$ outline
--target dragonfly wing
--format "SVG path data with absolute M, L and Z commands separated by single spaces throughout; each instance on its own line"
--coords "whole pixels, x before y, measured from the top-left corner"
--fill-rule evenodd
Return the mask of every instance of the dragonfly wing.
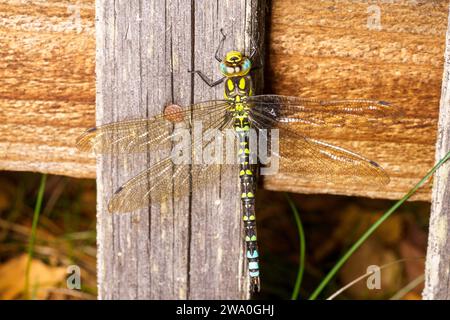
M 397 118 L 401 115 L 401 111 L 387 102 L 382 101 L 357 99 L 351 100 L 326 100 L 308 99 L 290 96 L 270 95 L 259 95 L 248 98 L 256 112 L 275 118 L 279 122 L 303 124 L 312 128 L 317 127 L 321 129 L 324 127 L 358 127 L 384 118 L 389 119 L 393 119 Z
M 147 207 L 152 204 L 162 202 L 170 196 L 177 198 L 188 194 L 194 190 L 200 188 L 207 188 L 216 181 L 221 169 L 225 165 L 218 161 L 204 162 L 206 152 L 215 153 L 210 149 L 217 150 L 223 150 L 223 146 L 228 129 L 232 127 L 232 117 L 228 116 L 213 126 L 215 130 L 210 130 L 202 136 L 197 137 L 192 141 L 192 145 L 196 147 L 201 146 L 202 156 L 202 163 L 197 165 L 193 159 L 196 148 L 189 149 L 189 159 L 175 158 L 173 155 L 162 160 L 153 165 L 128 181 L 117 190 L 114 194 L 108 205 L 108 210 L 112 213 L 120 213 L 133 211 L 143 207 Z M 215 149 L 215 145 L 221 145 L 221 147 Z M 228 165 L 237 165 L 230 162 Z M 214 154 L 213 156 L 208 159 L 214 159 Z M 196 181 L 192 185 L 191 181 Z
M 389 177 L 383 169 L 375 162 L 353 152 L 318 140 L 306 137 L 300 133 L 293 130 L 288 124 L 278 122 L 274 119 L 251 109 L 250 119 L 253 126 L 258 129 L 278 129 L 279 141 L 278 148 L 275 147 L 273 141 L 269 143 L 272 155 L 271 165 L 275 159 L 279 164 L 279 174 L 308 176 L 315 179 L 330 181 L 336 181 L 343 178 L 359 181 L 368 180 L 372 183 L 383 185 L 389 183 Z
M 195 165 L 191 166 L 187 165 L 175 165 L 170 158 L 166 158 L 147 169 L 131 179 L 119 188 L 116 191 L 108 204 L 108 211 L 111 213 L 122 213 L 129 212 L 158 203 L 166 200 L 170 197 L 178 198 L 189 194 L 193 191 L 194 185 L 190 183 L 191 178 L 196 181 L 195 188 L 208 188 L 214 180 L 213 179 L 220 170 L 220 165 L 211 165 L 205 166 Z
M 146 119 L 138 119 L 107 124 L 89 129 L 78 138 L 76 144 L 79 150 L 84 151 L 93 151 L 98 154 L 113 153 L 134 153 L 151 151 L 160 149 L 163 144 L 167 142 L 172 141 L 182 134 L 183 130 L 174 130 L 174 127 L 190 129 L 193 124 L 193 119 L 202 123 L 203 130 L 219 127 L 227 114 L 229 104 L 224 100 L 213 100 L 211 101 L 201 102 L 187 107 L 171 106 L 165 110 L 163 114 Z
M 171 158 L 167 158 L 157 163 L 139 174 L 128 181 L 116 190 L 108 205 L 109 212 L 114 213 L 120 213 L 133 211 L 143 207 L 148 206 L 153 202 L 159 202 L 163 200 L 164 196 L 168 196 L 172 190 L 172 180 L 174 176 L 180 177 L 180 181 L 177 185 L 181 192 L 184 188 L 189 188 L 186 181 L 189 176 L 188 172 L 189 166 L 182 166 L 174 167 L 173 163 Z

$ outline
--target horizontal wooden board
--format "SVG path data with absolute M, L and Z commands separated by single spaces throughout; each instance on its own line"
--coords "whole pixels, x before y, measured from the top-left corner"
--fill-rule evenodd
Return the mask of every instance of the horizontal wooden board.
M 447 1 L 379 1 L 374 4 L 365 1 L 317 1 L 273 0 L 270 38 L 269 67 L 266 78 L 270 80 L 270 87 L 265 90 L 279 94 L 324 99 L 365 98 L 389 101 L 403 109 L 404 115 L 394 123 L 381 123 L 378 129 L 342 130 L 337 137 L 333 132 L 324 132 L 320 138 L 355 151 L 380 163 L 391 176 L 391 183 L 383 188 L 371 183 L 356 185 L 342 180 L 340 184 L 327 185 L 306 179 L 291 176 L 283 180 L 276 176 L 265 179 L 264 187 L 274 190 L 285 190 L 303 193 L 327 193 L 348 194 L 396 199 L 400 197 L 416 183 L 433 165 L 438 113 L 443 65 L 443 56 L 447 23 Z M 429 200 L 431 184 L 427 184 L 416 194 L 415 199 Z M 378 26 L 374 22 L 378 12 L 380 17 Z
M 358 186 L 342 181 L 336 184 L 326 184 L 296 177 L 265 177 L 263 184 L 265 188 L 305 193 L 331 193 L 396 199 L 405 193 L 433 164 L 447 16 L 447 1 L 381 1 L 376 5 L 361 1 L 344 0 L 340 1 L 272 0 L 266 76 L 266 92 L 315 98 L 370 98 L 387 100 L 403 108 L 405 115 L 395 123 L 380 124 L 385 131 L 373 133 L 370 128 L 354 131 L 324 132 L 320 138 L 358 152 L 380 163 L 393 178 L 387 187 L 380 188 L 370 183 Z M 36 171 L 80 177 L 95 177 L 95 158 L 91 155 L 80 153 L 74 148 L 74 140 L 84 129 L 95 124 L 95 58 L 94 1 L 31 1 L 25 6 L 22 1 L 0 1 L 0 126 L 0 168 L 7 170 Z M 430 183 L 416 195 L 415 199 L 430 200 Z M 375 29 L 368 24 L 379 10 L 382 29 Z
M 95 124 L 95 18 L 94 1 L 28 1 L 25 6 L 23 1 L 0 1 L 0 164 L 0 168 L 5 170 L 36 171 L 80 177 L 95 177 L 95 157 L 79 153 L 74 147 L 75 138 L 86 128 Z

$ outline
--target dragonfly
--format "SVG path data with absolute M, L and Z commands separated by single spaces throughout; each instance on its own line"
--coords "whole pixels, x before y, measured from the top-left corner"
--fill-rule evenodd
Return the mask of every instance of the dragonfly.
M 207 188 L 215 174 L 225 166 L 233 166 L 239 178 L 241 207 L 244 230 L 245 251 L 251 293 L 259 292 L 260 288 L 259 250 L 257 240 L 255 204 L 256 182 L 259 168 L 252 159 L 254 153 L 250 139 L 252 131 L 276 130 L 280 145 L 275 149 L 269 141 L 270 157 L 278 161 L 277 173 L 281 175 L 302 176 L 338 183 L 344 176 L 356 181 L 365 181 L 382 186 L 389 183 L 389 176 L 379 164 L 354 152 L 312 137 L 323 130 L 345 127 L 359 127 L 384 118 L 388 119 L 395 116 L 398 110 L 387 102 L 361 99 L 347 100 L 320 100 L 270 94 L 253 95 L 252 74 L 256 67 L 252 65 L 256 50 L 254 46 L 249 54 L 232 50 L 221 56 L 226 35 L 221 29 L 222 36 L 215 54 L 221 75 L 218 80 L 213 81 L 200 70 L 189 71 L 196 74 L 211 87 L 224 83 L 224 98 L 196 103 L 185 107 L 173 105 L 162 113 L 149 118 L 110 123 L 89 129 L 78 138 L 77 147 L 82 151 L 93 151 L 98 154 L 125 154 L 155 152 L 181 138 L 180 127 L 192 130 L 193 122 L 202 122 L 201 134 L 207 136 L 208 131 L 223 136 L 228 129 L 233 132 L 238 144 L 234 163 L 198 163 L 174 161 L 174 154 L 164 157 L 117 189 L 108 203 L 108 210 L 112 213 L 125 213 L 165 201 L 169 193 L 175 198 L 186 195 L 198 188 Z M 194 149 L 198 147 L 205 149 L 211 144 L 212 139 L 193 137 L 191 141 L 190 157 L 196 156 Z

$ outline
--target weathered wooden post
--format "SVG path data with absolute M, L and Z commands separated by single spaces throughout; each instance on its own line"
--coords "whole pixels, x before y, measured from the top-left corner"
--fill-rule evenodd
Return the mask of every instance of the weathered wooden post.
M 248 285 L 244 264 L 237 173 L 223 169 L 213 188 L 178 199 L 168 196 L 168 201 L 130 214 L 112 215 L 107 212 L 106 203 L 118 186 L 156 160 L 153 154 L 135 156 L 126 162 L 114 157 L 102 157 L 97 164 L 98 209 L 98 286 L 100 299 L 235 299 L 248 298 Z M 219 76 L 214 54 L 220 39 L 220 27 L 229 35 L 224 49 L 249 49 L 251 37 L 262 47 L 264 22 L 263 1 L 193 1 L 189 0 L 159 1 L 117 1 L 97 0 L 96 5 L 96 26 L 97 124 L 147 116 L 161 113 L 165 105 L 172 103 L 186 105 L 195 102 L 222 97 L 222 88 L 209 89 L 201 80 L 187 72 L 188 69 L 202 69 L 212 77 Z
M 435 299 L 450 299 L 450 189 L 450 163 L 447 162 L 435 172 L 432 194 L 432 201 L 426 263 L 425 278 L 425 287 L 423 293 L 423 298 L 428 300 Z M 436 161 L 440 160 L 447 154 L 450 149 L 450 15 L 446 38 L 445 60 L 443 78 L 442 82 L 437 142 L 436 143 Z

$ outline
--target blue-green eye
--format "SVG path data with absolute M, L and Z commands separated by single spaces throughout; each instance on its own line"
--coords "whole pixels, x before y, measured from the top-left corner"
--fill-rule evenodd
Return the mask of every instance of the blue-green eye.
M 249 61 L 248 59 L 244 61 L 243 68 L 244 70 L 248 70 L 250 68 L 251 64 L 250 59 Z
M 220 69 L 222 73 L 226 73 L 226 65 L 223 63 L 220 64 Z

